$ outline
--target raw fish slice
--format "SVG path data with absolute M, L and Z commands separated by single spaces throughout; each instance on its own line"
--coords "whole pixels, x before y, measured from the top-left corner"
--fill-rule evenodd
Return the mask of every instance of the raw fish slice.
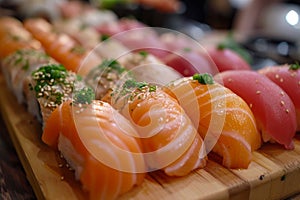
M 293 102 L 294 105 L 296 110 L 297 122 L 297 131 L 300 131 L 300 68 L 299 70 L 300 65 L 299 64 L 295 64 L 289 65 L 285 64 L 287 65 L 267 67 L 260 70 L 259 69 L 259 73 L 263 74 L 278 85 L 286 92 Z
M 123 115 L 133 123 L 140 135 L 144 150 L 146 162 L 148 166 L 149 170 L 157 170 L 162 169 L 167 175 L 174 176 L 183 176 L 198 168 L 203 168 L 206 163 L 206 157 L 205 150 L 202 139 L 198 134 L 192 123 L 184 111 L 175 100 L 156 86 L 143 83 L 136 82 L 132 80 L 127 80 L 121 88 L 121 91 L 115 90 L 112 94 L 112 105 L 119 109 Z
M 48 145 L 58 149 L 75 171 L 76 178 L 82 183 L 82 188 L 89 193 L 89 199 L 93 200 L 104 199 L 115 199 L 120 195 L 128 191 L 133 187 L 142 183 L 144 177 L 145 167 L 140 142 L 136 137 L 137 133 L 129 122 L 108 104 L 100 101 L 94 101 L 90 104 L 81 105 L 68 101 L 59 106 L 51 115 L 45 126 L 42 139 Z
M 0 44 L 1 42 L 0 51 L 0 60 L 3 59 L 9 55 L 20 49 L 26 48 L 31 49 L 29 48 L 37 49 L 41 48 L 41 46 L 39 42 L 33 39 L 30 33 L 23 27 L 21 22 L 13 18 L 9 17 L 1 17 L 0 20 Z
M 242 70 L 232 70 L 230 71 L 222 72 L 216 76 L 216 80 L 223 83 L 225 87 L 227 87 L 246 101 L 253 113 L 257 123 L 258 128 L 261 132 L 264 143 L 271 140 L 283 145 L 287 149 L 294 149 L 293 139 L 297 127 L 295 107 L 289 96 L 277 85 L 265 76 L 254 71 Z
M 27 19 L 24 24 L 27 29 L 31 32 L 36 39 L 40 41 L 48 54 L 60 63 L 65 66 L 69 70 L 78 73 L 83 76 L 87 74 L 89 71 L 100 63 L 101 63 L 101 58 L 94 53 L 89 51 L 81 46 L 74 40 L 69 36 L 65 34 L 59 34 L 54 31 L 54 27 L 46 21 L 42 19 Z
M 72 19 L 66 20 L 67 19 L 63 20 L 55 21 L 53 25 L 55 29 L 61 32 L 69 35 L 85 48 L 87 49 L 91 49 L 97 46 L 97 44 L 101 42 L 101 35 L 94 29 L 85 24 L 81 21 L 78 19 Z
M 229 70 L 251 70 L 251 68 L 249 64 L 238 54 L 230 49 L 213 47 L 208 47 L 207 50 L 208 55 L 212 60 L 217 67 L 220 73 L 221 72 Z
M 179 72 L 184 76 L 186 77 L 194 75 L 196 73 L 203 73 L 216 74 L 218 71 L 214 64 L 209 61 L 206 57 L 195 51 L 185 50 L 179 50 L 181 51 L 176 51 L 163 58 L 163 62 L 167 65 L 173 68 Z
M 120 64 L 130 71 L 130 72 L 137 81 L 144 81 L 150 83 L 154 83 L 158 85 L 165 85 L 172 81 L 173 81 L 182 77 L 182 75 L 171 67 L 166 65 L 160 60 L 156 57 L 144 51 L 140 51 L 142 52 L 135 53 L 131 53 L 119 58 L 118 61 L 119 59 Z
M 223 158 L 223 165 L 229 168 L 246 168 L 249 166 L 252 157 L 251 152 L 257 149 L 261 146 L 261 139 L 257 129 L 254 117 L 246 102 L 228 89 L 219 84 L 214 82 L 211 76 L 207 74 L 197 74 L 192 77 L 180 79 L 169 85 L 165 88 L 166 92 L 178 100 L 179 104 L 183 107 L 187 114 L 198 129 L 199 134 L 203 137 L 208 152 L 212 150 L 218 154 Z M 235 153 L 240 151 L 240 154 Z

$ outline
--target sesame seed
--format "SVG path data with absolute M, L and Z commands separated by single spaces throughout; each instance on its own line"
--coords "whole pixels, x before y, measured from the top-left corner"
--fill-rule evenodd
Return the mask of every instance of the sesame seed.
M 258 80 L 256 78 L 255 83 L 258 83 Z
M 228 82 L 231 83 L 232 81 L 231 77 L 230 79 L 229 77 Z
M 283 78 L 280 78 L 280 82 L 283 82 Z
M 66 178 L 63 176 L 61 176 L 60 179 L 63 180 Z
M 251 104 L 250 102 L 249 107 L 252 108 L 253 106 L 252 102 Z
M 280 92 L 281 96 L 284 96 L 284 92 L 282 91 Z
M 287 113 L 289 113 L 289 110 L 287 109 L 284 111 Z
M 290 77 L 295 77 L 296 75 L 296 73 L 294 72 L 290 74 L 292 76 Z
M 257 94 L 261 94 L 261 91 L 257 90 L 256 93 Z
M 280 103 L 282 106 L 285 105 L 284 101 L 280 101 Z
M 276 74 L 275 77 L 277 80 L 279 78 L 279 74 Z
M 63 167 L 63 164 L 59 164 L 58 167 L 61 168 Z

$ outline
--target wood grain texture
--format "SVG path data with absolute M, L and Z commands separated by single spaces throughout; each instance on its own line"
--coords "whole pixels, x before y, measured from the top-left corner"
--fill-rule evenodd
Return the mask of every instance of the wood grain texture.
M 4 124 L 2 117 L 0 117 L 0 199 L 7 200 L 15 200 L 13 199 L 22 200 L 34 200 L 36 199 L 32 189 L 26 178 L 26 175 L 20 162 L 17 155 L 9 136 L 8 132 Z
M 175 178 L 169 177 L 160 172 L 149 173 L 145 181 L 141 186 L 133 188 L 131 191 L 120 197 L 120 199 L 173 199 L 268 199 L 281 199 L 300 192 L 300 137 L 298 134 L 295 139 L 295 150 L 290 151 L 284 150 L 281 146 L 274 144 L 266 144 L 259 150 L 253 153 L 253 160 L 248 169 L 242 170 L 230 170 L 223 167 L 218 163 L 215 155 L 209 155 L 210 160 L 204 169 L 197 170 L 187 176 L 179 178 Z M 86 195 L 81 189 L 80 183 L 74 179 L 73 171 L 68 170 L 65 161 L 60 157 L 59 153 L 43 144 L 40 138 L 42 129 L 35 119 L 26 112 L 25 106 L 17 104 L 15 97 L 6 88 L 2 76 L 0 76 L 0 99 L 1 111 L 14 145 L 26 172 L 28 179 L 31 184 L 38 199 L 47 199 L 51 200 L 62 199 L 85 199 Z

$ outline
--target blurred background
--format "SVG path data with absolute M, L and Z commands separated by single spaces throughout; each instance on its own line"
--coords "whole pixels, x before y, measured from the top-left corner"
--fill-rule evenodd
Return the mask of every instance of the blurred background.
M 190 36 L 197 40 L 201 40 L 205 35 L 221 31 L 233 32 L 236 37 L 238 43 L 253 55 L 254 59 L 257 63 L 268 59 L 277 63 L 285 63 L 300 60 L 300 0 L 290 0 L 286 1 L 280 0 L 164 0 L 85 0 L 87 1 L 80 1 L 101 9 L 109 9 L 119 18 L 126 17 L 133 18 L 150 26 L 159 27 L 164 27 L 177 30 Z M 42 16 L 50 21 L 62 17 L 60 11 L 67 0 L 0 0 L 1 15 L 11 15 L 21 19 L 36 16 Z M 80 13 L 74 2 L 73 6 L 69 6 L 62 9 Z M 83 6 L 83 4 L 77 4 L 77 6 Z

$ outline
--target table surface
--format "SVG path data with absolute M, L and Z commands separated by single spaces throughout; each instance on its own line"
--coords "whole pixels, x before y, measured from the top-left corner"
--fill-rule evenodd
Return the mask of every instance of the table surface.
M 35 200 L 36 198 L 32 189 L 27 179 L 26 180 L 26 175 L 11 141 L 8 132 L 1 116 L 0 117 L 0 199 L 7 200 Z

